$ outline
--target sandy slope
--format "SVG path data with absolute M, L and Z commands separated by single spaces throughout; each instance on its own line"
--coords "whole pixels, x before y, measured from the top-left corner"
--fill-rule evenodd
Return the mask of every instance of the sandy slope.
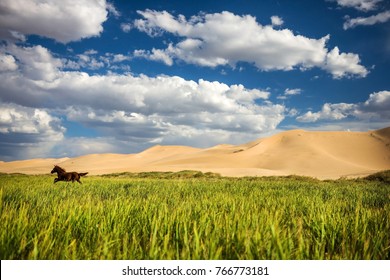
M 216 172 L 228 176 L 254 176 L 287 175 L 293 174 L 311 176 L 323 179 L 327 178 L 352 177 L 362 176 L 382 170 L 390 169 L 390 127 L 381 130 L 365 132 L 316 132 L 300 130 L 286 131 L 270 137 L 261 139 L 241 145 L 220 145 L 206 149 L 201 149 L 182 146 L 156 146 L 137 154 L 96 154 L 83 156 L 75 158 L 49 159 L 38 159 L 9 162 L 0 162 L 0 172 L 12 173 L 17 172 L 29 174 L 36 174 L 49 173 L 55 163 L 70 171 L 89 172 L 89 174 L 103 174 L 119 172 L 199 170 Z

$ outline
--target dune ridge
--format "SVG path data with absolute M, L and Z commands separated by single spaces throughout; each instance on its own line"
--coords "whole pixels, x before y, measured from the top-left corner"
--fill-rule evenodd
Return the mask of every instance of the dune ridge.
M 58 164 L 70 171 L 88 172 L 93 175 L 97 175 L 122 172 L 168 171 L 197 170 L 205 172 L 215 172 L 225 176 L 270 176 L 299 175 L 315 177 L 321 179 L 336 179 L 342 177 L 362 177 L 383 170 L 390 169 L 390 127 L 383 129 L 365 132 L 344 132 L 338 131 L 328 132 L 293 130 L 282 132 L 267 138 L 263 138 L 241 145 L 233 145 L 223 144 L 204 149 L 182 146 L 155 146 L 136 154 L 92 154 L 73 158 L 47 159 L 36 159 L 8 162 L 0 162 L 0 173 L 48 174 L 52 168 L 53 164 Z

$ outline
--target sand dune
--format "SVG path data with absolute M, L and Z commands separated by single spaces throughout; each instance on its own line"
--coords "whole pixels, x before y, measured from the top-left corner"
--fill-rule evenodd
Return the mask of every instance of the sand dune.
M 89 172 L 89 174 L 103 174 L 120 172 L 165 171 L 195 170 L 216 172 L 228 176 L 248 176 L 301 175 L 316 177 L 322 179 L 331 178 L 364 176 L 381 170 L 390 169 L 390 128 L 366 132 L 318 132 L 299 130 L 286 131 L 267 138 L 258 139 L 252 142 L 240 145 L 228 145 L 224 144 L 205 149 L 182 146 L 155 146 L 137 154 L 94 154 L 73 158 L 51 159 L 37 159 L 9 162 L 0 162 L 0 172 L 13 173 L 40 174 L 49 173 L 54 163 L 58 164 L 70 171 Z

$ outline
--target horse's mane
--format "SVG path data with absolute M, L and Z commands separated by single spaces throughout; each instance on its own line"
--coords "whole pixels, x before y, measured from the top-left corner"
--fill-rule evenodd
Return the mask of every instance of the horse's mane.
M 67 171 L 63 168 L 57 165 L 54 166 L 63 172 L 65 172 Z

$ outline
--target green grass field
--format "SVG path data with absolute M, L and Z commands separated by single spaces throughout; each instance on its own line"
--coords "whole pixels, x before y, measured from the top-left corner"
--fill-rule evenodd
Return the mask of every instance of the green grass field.
M 120 174 L 108 176 L 88 176 L 82 178 L 83 185 L 60 182 L 53 185 L 54 176 L 0 175 L 0 259 L 6 259 L 246 259 L 390 259 L 390 193 L 389 172 L 358 180 L 319 181 L 314 179 L 291 176 L 282 178 L 224 178 L 216 175 L 197 172 Z

